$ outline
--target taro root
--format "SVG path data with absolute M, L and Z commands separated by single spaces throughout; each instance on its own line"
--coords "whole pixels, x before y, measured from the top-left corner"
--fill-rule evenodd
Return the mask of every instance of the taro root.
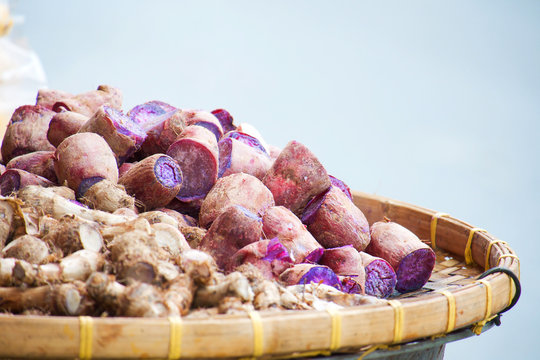
M 157 245 L 162 249 L 166 251 L 172 257 L 170 258 L 175 258 L 179 256 L 181 252 L 182 252 L 191 248 L 183 235 L 177 227 L 169 224 L 163 223 L 156 223 L 151 225 L 151 227 L 155 237 Z
M 2 158 L 5 163 L 9 162 L 13 157 L 36 151 L 54 151 L 54 147 L 47 139 L 46 135 L 50 120 L 55 113 L 50 110 L 40 106 L 25 105 L 20 107 L 15 110 L 7 127 L 2 143 L 1 150 Z
M 33 264 L 39 264 L 46 263 L 50 254 L 49 248 L 43 240 L 31 235 L 24 235 L 12 241 L 2 249 L 1 254 L 3 258 L 13 258 L 26 261 Z
M 207 230 L 199 227 L 197 226 L 185 226 L 180 229 L 186 240 L 189 244 L 191 248 L 198 248 L 203 239 L 207 232 Z
M 431 275 L 435 262 L 436 257 L 434 251 L 420 240 L 416 235 L 406 228 L 394 222 L 375 222 L 371 228 L 371 241 L 365 252 L 374 256 L 382 258 L 389 262 L 396 272 L 397 281 L 396 288 L 399 292 L 407 292 L 416 290 L 420 288 L 427 282 Z
M 123 186 L 114 183 L 109 180 L 96 177 L 92 179 L 96 182 L 92 184 L 93 181 L 85 182 L 85 184 L 89 186 L 87 189 L 81 189 L 81 191 L 78 195 L 81 202 L 91 208 L 112 213 L 120 209 L 125 208 L 135 210 L 135 199 L 131 196 L 127 194 Z
M 57 248 L 61 250 L 64 256 L 79 250 L 84 249 L 99 252 L 103 245 L 103 239 L 97 224 L 91 221 L 85 220 L 76 216 L 64 216 L 55 224 L 55 226 L 50 228 L 48 232 L 43 238 L 43 240 L 54 245 Z
M 328 189 L 331 185 L 327 172 L 312 152 L 305 146 L 295 141 L 291 141 L 286 146 L 275 161 L 263 180 L 263 182 L 273 194 L 276 205 L 281 205 L 287 207 L 295 214 L 300 215 L 310 199 Z
M 188 215 L 183 214 L 178 211 L 172 209 L 166 208 L 159 208 L 155 210 L 161 212 L 162 212 L 171 217 L 175 219 L 177 222 L 179 229 L 186 227 L 194 227 L 198 226 L 198 223 L 196 219 Z
M 57 183 L 57 177 L 54 168 L 54 151 L 38 151 L 18 156 L 11 159 L 6 165 L 6 169 L 21 169 L 47 179 L 53 183 Z
M 0 201 L 0 249 L 2 249 L 7 241 L 11 236 L 13 232 L 14 217 L 16 210 L 19 206 L 15 200 L 11 198 L 1 198 Z
M 101 135 L 109 145 L 111 149 L 114 153 L 119 166 L 139 149 L 146 137 L 146 134 L 142 128 L 119 110 L 106 106 L 102 106 L 97 109 L 95 114 L 79 129 L 79 133 L 89 132 Z
M 219 177 L 224 177 L 236 173 L 246 173 L 254 176 L 261 180 L 262 180 L 272 164 L 270 157 L 265 153 L 255 149 L 252 147 L 244 143 L 233 138 L 225 138 L 218 143 L 219 153 Z
M 185 128 L 183 132 L 171 146 L 167 149 L 167 155 L 171 156 L 180 166 L 183 173 L 183 182 L 177 197 L 180 201 L 190 201 L 204 198 L 217 180 L 218 172 L 218 150 L 217 143 L 213 134 L 208 130 L 202 127 L 192 125 Z
M 332 248 L 347 245 L 353 245 L 357 251 L 363 251 L 370 242 L 369 225 L 365 216 L 343 192 L 336 187 L 332 186 L 328 191 L 317 196 L 307 205 L 302 216 L 302 221 L 318 242 L 326 248 Z
M 275 206 L 267 209 L 264 213 L 262 218 L 263 226 L 263 233 L 266 238 L 278 238 L 281 243 L 288 251 L 293 263 L 309 262 L 317 262 L 322 254 L 323 250 L 321 246 L 292 212 L 283 206 Z
M 220 122 L 216 116 L 211 113 L 206 111 L 196 110 L 182 110 L 181 116 L 187 126 L 196 125 L 208 129 L 215 137 L 217 142 L 223 135 L 223 129 Z
M 212 256 L 205 252 L 193 249 L 187 249 L 181 253 L 179 257 L 176 258 L 176 262 L 185 274 L 192 278 L 195 283 L 199 285 L 209 285 L 215 278 L 217 271 L 217 266 Z
M 56 147 L 66 138 L 78 132 L 85 122 L 86 123 L 90 117 L 75 112 L 67 111 L 63 111 L 53 116 L 49 124 L 47 135 L 47 139 L 52 145 Z
M 229 112 L 227 110 L 223 109 L 216 109 L 210 112 L 217 118 L 221 125 L 224 133 L 235 130 L 237 128 L 236 127 L 233 123 L 233 118 Z
M 348 198 L 352 200 L 352 195 L 349 187 L 341 180 L 331 175 L 329 175 L 330 181 L 332 185 L 340 189 Z
M 254 295 L 248 280 L 244 275 L 238 272 L 233 272 L 224 277 L 214 285 L 208 285 L 197 289 L 194 300 L 194 305 L 198 307 L 209 307 L 216 306 L 222 302 L 227 297 L 235 297 L 240 299 L 245 302 L 248 301 L 253 301 Z
M 245 264 L 251 264 L 257 268 L 265 279 L 272 280 L 277 280 L 282 272 L 293 265 L 293 261 L 289 255 L 286 247 L 277 240 L 279 239 L 275 238 L 270 240 L 261 240 L 247 245 L 236 252 L 228 262 L 225 269 L 230 272 Z
M 135 197 L 141 204 L 147 210 L 167 205 L 177 194 L 183 182 L 183 173 L 178 164 L 169 156 L 162 154 L 156 154 L 142 160 L 136 164 L 123 175 L 119 180 L 119 184 L 123 185 L 127 193 Z
M 312 264 L 297 264 L 292 267 L 284 271 L 280 276 L 280 281 L 287 285 L 307 285 L 311 283 L 328 285 L 340 290 L 341 288 L 341 284 L 338 276 L 329 268 L 330 267 Z
M 242 206 L 236 205 L 232 205 L 225 209 L 214 221 L 199 245 L 199 249 L 207 252 L 213 256 L 218 266 L 223 269 L 227 264 L 230 259 L 238 250 L 247 245 L 261 239 L 262 229 L 262 225 L 261 218 Z
M 365 281 L 365 293 L 380 298 L 387 298 L 392 294 L 396 284 L 396 275 L 394 270 L 390 264 L 385 260 L 381 258 L 375 257 L 364 252 L 360 252 L 360 254 L 365 271 L 366 276 Z
M 208 227 L 221 212 L 231 205 L 240 205 L 255 214 L 261 214 L 268 208 L 274 205 L 274 200 L 271 192 L 266 188 L 262 182 L 252 175 L 241 173 L 227 176 L 219 179 L 203 201 L 201 206 L 199 218 L 199 223 L 201 227 Z
M 60 90 L 48 89 L 40 89 L 37 94 L 36 105 L 39 105 L 51 110 L 52 110 L 54 104 L 63 99 L 70 98 L 75 95 Z
M 44 187 L 54 186 L 55 184 L 48 180 L 42 177 L 28 172 L 23 170 L 17 169 L 7 169 L 0 177 L 0 191 L 1 195 L 6 196 L 16 192 L 21 189 L 27 186 L 32 185 L 38 185 Z
M 80 182 L 87 181 L 92 182 L 94 178 L 104 178 L 116 183 L 118 180 L 118 170 L 114 154 L 105 140 L 100 136 L 94 133 L 77 133 L 67 138 L 56 148 L 54 166 L 58 181 L 62 185 L 67 184 L 67 186 L 79 193 Z
M 361 255 L 359 253 L 355 248 L 350 245 L 340 247 L 328 249 L 326 249 L 319 262 L 322 265 L 328 266 L 331 269 L 338 275 L 343 276 L 342 284 L 345 284 L 345 292 L 364 294 L 366 275 Z
M 119 89 L 106 85 L 100 85 L 96 90 L 60 99 L 53 105 L 53 111 L 58 112 L 65 110 L 76 112 L 88 116 L 92 116 L 97 111 L 99 107 L 105 105 L 113 108 L 120 109 L 122 105 L 122 95 Z

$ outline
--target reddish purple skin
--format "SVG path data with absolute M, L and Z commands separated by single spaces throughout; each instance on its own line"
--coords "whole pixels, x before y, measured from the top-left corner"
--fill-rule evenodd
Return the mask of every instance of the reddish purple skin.
M 45 187 L 54 186 L 55 184 L 48 180 L 44 178 L 34 174 L 18 169 L 7 169 L 0 177 L 0 192 L 2 196 L 7 196 L 27 186 L 32 185 L 37 185 Z
M 6 169 L 21 169 L 45 178 L 55 183 L 57 182 L 57 177 L 54 168 L 54 151 L 36 151 L 36 152 L 25 154 L 11 159 L 6 165 Z
M 48 109 L 52 110 L 54 104 L 63 99 L 69 98 L 75 96 L 69 93 L 58 90 L 50 89 L 40 89 L 37 94 L 36 105 L 40 105 Z
M 260 218 L 242 206 L 235 205 L 229 207 L 217 217 L 200 243 L 199 249 L 210 253 L 216 261 L 216 263 L 221 269 L 225 268 L 233 255 L 239 250 L 245 246 L 260 240 L 262 232 L 262 223 Z
M 127 136 L 131 138 L 134 142 L 136 148 L 138 149 L 146 138 L 146 134 L 144 130 L 135 122 L 129 117 L 123 114 L 121 110 L 118 110 L 112 107 L 104 106 L 104 110 L 111 120 L 113 124 L 119 133 Z
M 66 138 L 71 135 L 77 133 L 82 126 L 89 118 L 86 116 L 72 112 L 64 111 L 54 115 L 49 124 L 47 132 L 47 138 L 52 145 L 56 147 Z
M 268 155 L 265 148 L 262 145 L 258 139 L 248 134 L 242 132 L 236 131 L 231 131 L 226 133 L 223 137 L 223 139 L 226 139 L 231 138 L 239 141 L 257 150 L 258 151 Z
M 320 247 L 322 248 L 318 248 L 309 253 L 303 260 L 304 263 L 310 263 L 314 264 L 319 263 L 320 260 L 324 254 L 324 248 Z
M 331 175 L 329 175 L 330 181 L 332 185 L 340 189 L 348 198 L 352 200 L 352 195 L 350 189 L 342 180 L 338 179 Z
M 380 298 L 387 298 L 392 294 L 397 282 L 396 274 L 390 264 L 386 261 L 380 258 L 374 260 L 365 266 L 366 277 L 365 286 L 365 293 Z
M 53 105 L 52 110 L 58 112 L 65 110 L 73 111 L 88 116 L 93 116 L 100 106 L 106 105 L 120 110 L 122 103 L 122 95 L 119 89 L 106 85 L 101 85 L 95 90 L 60 99 Z
M 235 139 L 229 137 L 220 140 L 218 144 L 219 152 L 219 171 L 218 176 L 221 177 L 236 173 L 243 172 L 254 176 L 261 180 L 265 175 L 272 164 L 271 160 L 268 155 L 257 150 Z
M 173 200 L 166 205 L 166 208 L 175 211 L 185 214 L 198 220 L 203 199 L 197 199 L 192 201 L 186 202 L 187 201 L 182 201 L 175 197 Z
M 118 168 L 119 173 L 119 177 L 121 177 L 130 169 L 135 165 L 135 163 L 125 162 Z
M 320 284 L 325 284 L 334 287 L 339 290 L 341 290 L 341 283 L 337 275 L 328 267 L 319 265 L 303 264 L 297 264 L 283 272 L 280 276 L 280 280 L 287 285 L 306 285 L 311 283 Z
M 176 108 L 166 103 L 159 101 L 153 100 L 136 106 L 130 110 L 126 115 L 131 118 L 134 123 L 141 125 L 153 120 L 157 117 L 166 113 L 171 112 L 176 110 Z
M 430 249 L 418 249 L 403 258 L 396 272 L 397 279 L 396 290 L 402 293 L 413 291 L 421 288 L 429 279 L 433 270 L 436 258 L 435 253 Z
M 223 132 L 226 133 L 230 131 L 236 130 L 236 126 L 233 125 L 233 118 L 229 112 L 227 110 L 223 109 L 216 109 L 211 112 L 219 121 L 223 129 Z
M 359 252 L 351 245 L 348 245 L 340 247 L 334 248 L 324 250 L 324 254 L 319 261 L 320 264 L 327 266 L 333 270 L 338 275 L 358 275 L 363 272 L 363 264 Z
M 364 294 L 364 292 L 362 288 L 359 283 L 355 281 L 353 277 L 340 277 L 341 281 L 341 291 L 351 294 Z

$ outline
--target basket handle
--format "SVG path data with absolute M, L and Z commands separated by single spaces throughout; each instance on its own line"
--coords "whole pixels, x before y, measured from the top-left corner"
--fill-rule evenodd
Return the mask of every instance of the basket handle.
M 500 318 L 501 314 L 511 309 L 516 304 L 520 297 L 521 293 L 521 286 L 520 281 L 514 272 L 507 268 L 503 267 L 495 267 L 490 269 L 489 269 L 480 275 L 477 279 L 482 279 L 492 274 L 497 273 L 504 273 L 510 277 L 514 283 L 516 291 L 509 305 L 504 309 L 497 314 Z M 500 319 L 497 319 L 497 325 L 500 325 Z

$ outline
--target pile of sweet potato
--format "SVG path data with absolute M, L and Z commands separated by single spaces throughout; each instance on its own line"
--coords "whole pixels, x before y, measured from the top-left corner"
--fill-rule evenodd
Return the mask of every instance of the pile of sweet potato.
M 435 253 L 407 229 L 388 220 L 369 225 L 364 215 L 353 203 L 350 191 L 345 183 L 329 175 L 314 154 L 302 144 L 292 140 L 282 150 L 267 144 L 256 130 L 248 124 L 236 125 L 227 110 L 204 111 L 180 109 L 159 101 L 149 101 L 123 113 L 121 92 L 114 87 L 102 85 L 97 90 L 75 95 L 53 90 L 40 90 L 35 105 L 20 106 L 13 114 L 1 146 L 2 164 L 0 183 L 0 309 L 10 312 L 78 315 L 155 316 L 211 314 L 258 309 L 306 309 L 374 303 L 397 292 L 408 292 L 422 287 L 430 277 L 435 261 Z

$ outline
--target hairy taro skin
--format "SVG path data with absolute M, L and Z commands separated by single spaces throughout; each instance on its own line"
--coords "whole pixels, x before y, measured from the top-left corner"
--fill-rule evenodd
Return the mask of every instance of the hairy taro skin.
M 323 192 L 331 186 L 327 172 L 319 161 L 311 151 L 303 145 L 295 141 L 292 141 L 287 144 L 273 164 L 263 180 L 263 182 L 273 194 L 276 204 L 284 206 L 288 208 L 297 215 L 301 214 L 303 209 L 311 198 Z
M 365 252 L 384 259 L 389 262 L 396 272 L 397 281 L 396 286 L 396 290 L 403 292 L 407 292 L 416 290 L 422 287 L 428 280 L 431 275 L 435 262 L 435 252 L 420 240 L 416 235 L 406 228 L 394 222 L 375 222 L 371 228 L 371 241 Z
M 302 217 L 302 221 L 306 224 L 308 229 L 322 246 L 326 248 L 332 248 L 347 245 L 353 245 L 356 250 L 362 251 L 368 246 L 370 239 L 369 225 L 365 216 L 343 192 L 336 187 L 332 186 L 327 192 L 314 199 L 306 208 Z

